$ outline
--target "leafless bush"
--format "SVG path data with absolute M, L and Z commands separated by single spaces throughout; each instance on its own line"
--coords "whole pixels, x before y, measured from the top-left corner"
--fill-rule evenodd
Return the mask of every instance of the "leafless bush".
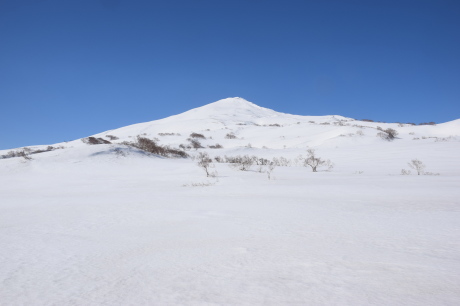
M 207 177 L 215 177 L 217 176 L 217 172 L 216 171 L 212 172 L 210 172 L 210 168 L 213 168 L 214 166 L 212 162 L 212 160 L 206 152 L 200 152 L 196 158 L 198 161 L 197 160 L 197 165 L 202 168 L 205 172 Z
M 236 139 L 237 138 L 233 133 L 229 133 L 227 134 L 226 134 L 225 138 L 228 139 Z
M 106 140 L 102 138 L 90 137 L 86 137 L 88 138 L 82 138 L 81 141 L 89 145 L 107 144 L 111 144 L 111 142 Z
M 436 123 L 434 122 L 426 122 L 422 123 L 419 123 L 419 125 L 436 125 Z
M 410 160 L 412 161 L 408 163 L 408 166 L 414 170 L 417 171 L 417 174 L 420 175 L 424 173 L 424 170 L 426 166 L 423 163 L 423 162 L 417 159 L 413 159 L 414 160 Z
M 119 137 L 112 135 L 106 135 L 106 137 L 113 141 L 114 140 L 118 140 L 119 138 Z
M 201 144 L 197 139 L 190 138 L 186 139 L 190 142 L 190 146 L 195 149 L 204 148 Z
M 197 183 L 185 184 L 181 186 L 185 187 L 206 187 L 215 185 L 215 182 L 199 182 Z
M 324 123 L 320 123 L 320 125 L 330 125 L 330 123 L 328 122 L 322 122 Z
M 291 160 L 284 157 L 278 157 L 280 158 L 274 157 L 272 160 L 272 162 L 276 165 L 274 166 L 289 167 L 291 164 Z
M 358 130 L 357 132 L 356 130 L 356 135 L 360 136 L 364 136 L 364 134 L 362 130 Z
M 258 165 L 268 165 L 270 162 L 270 160 L 264 158 L 260 158 L 256 156 L 251 157 L 253 158 L 255 164 Z
M 424 172 L 424 175 L 426 175 L 439 176 L 440 174 L 440 173 L 426 172 Z
M 281 125 L 276 123 L 274 124 L 270 124 L 267 126 L 277 127 L 281 127 Z
M 248 155 L 244 155 L 244 156 L 226 157 L 227 162 L 230 162 L 230 166 L 237 169 L 241 171 L 247 171 L 251 168 L 254 163 L 254 159 Z
M 411 171 L 410 170 L 402 169 L 401 170 L 401 175 L 410 175 L 411 173 Z
M 272 176 L 272 173 L 273 171 L 276 167 L 275 163 L 272 162 L 266 166 L 266 171 L 268 179 L 269 180 L 271 180 Z
M 308 149 L 307 152 L 307 157 L 303 159 L 304 165 L 305 167 L 310 166 L 313 172 L 317 172 L 317 168 L 323 166 L 327 166 L 329 171 L 330 170 L 334 167 L 330 160 L 324 160 L 316 155 L 316 153 L 314 149 Z
M 190 150 L 192 147 L 189 145 L 180 144 L 179 147 L 180 149 L 186 151 L 186 150 Z
M 116 156 L 119 157 L 126 157 L 127 155 L 127 154 L 123 149 L 119 148 L 116 148 L 113 150 Z
M 414 132 L 410 132 L 409 135 L 415 135 L 415 133 Z
M 216 156 L 215 155 L 214 160 L 219 163 L 223 163 L 224 161 L 221 156 Z
M 176 133 L 158 133 L 159 136 L 179 136 L 182 134 Z
M 380 127 L 380 129 L 382 132 L 377 133 L 377 137 L 378 136 L 385 140 L 390 141 L 394 140 L 398 134 L 399 133 L 395 130 L 391 128 L 387 128 L 386 130 L 382 130 Z M 376 128 L 379 129 L 379 127 Z
M 206 137 L 202 134 L 196 133 L 194 132 L 190 134 L 190 137 L 193 138 L 206 139 Z
M 17 155 L 18 157 L 22 157 L 26 160 L 32 160 L 32 157 L 28 156 L 30 155 L 24 151 L 19 151 L 18 153 L 17 151 Z
M 216 145 L 209 145 L 208 147 L 212 149 L 219 149 L 223 148 L 223 146 L 219 144 L 214 144 Z
M 368 119 L 362 119 L 359 121 L 370 122 L 374 122 L 374 120 Z
M 314 124 L 316 122 L 314 121 L 307 121 L 310 123 Z
M 140 136 L 137 136 L 137 141 L 132 143 L 127 142 L 123 143 L 144 151 L 162 156 L 167 157 L 179 157 L 183 158 L 188 157 L 188 154 L 181 150 L 172 148 L 168 146 L 162 146 L 156 143 L 156 141 L 151 139 Z

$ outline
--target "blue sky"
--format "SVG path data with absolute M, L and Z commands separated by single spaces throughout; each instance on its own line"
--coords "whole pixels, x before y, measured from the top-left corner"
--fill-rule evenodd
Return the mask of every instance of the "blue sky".
M 165 1 L 117 0 L 0 0 L 0 149 L 67 141 L 131 124 L 164 118 L 223 98 L 239 96 L 257 104 L 277 111 L 302 115 L 341 115 L 353 118 L 392 122 L 444 122 L 460 118 L 460 1 L 427 0 L 331 0 L 311 1 L 231 0 L 171 0 Z

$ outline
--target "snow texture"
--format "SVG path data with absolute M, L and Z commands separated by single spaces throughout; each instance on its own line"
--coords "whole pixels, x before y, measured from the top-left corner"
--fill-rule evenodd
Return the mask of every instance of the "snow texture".
M 400 305 L 460 305 L 460 162 L 460 120 L 431 126 L 414 126 L 405 124 L 365 122 L 339 116 L 300 116 L 280 113 L 260 107 L 241 98 L 228 98 L 169 118 L 130 126 L 94 135 L 108 140 L 107 135 L 119 137 L 112 144 L 88 145 L 79 140 L 53 145 L 65 148 L 32 155 L 32 161 L 19 157 L 0 159 L 0 305 Z M 254 155 L 270 159 L 283 156 L 293 161 L 289 167 L 276 167 L 271 181 L 254 167 L 249 171 L 238 171 L 223 163 L 214 163 L 218 178 L 208 178 L 192 159 L 169 159 L 149 154 L 120 143 L 134 140 L 137 135 L 158 139 L 160 144 L 175 147 L 186 143 L 192 132 L 203 134 L 202 146 L 221 144 L 223 149 L 188 150 L 190 156 L 204 150 L 211 156 Z M 295 161 L 299 154 L 306 156 L 306 147 L 315 149 L 319 156 L 331 160 L 335 165 L 332 171 L 313 172 Z M 409 169 L 407 163 L 416 158 L 426 164 L 426 170 L 440 175 L 399 175 L 402 168 Z M 398 130 L 397 138 L 390 142 L 378 136 L 378 127 Z M 231 132 L 237 139 L 224 138 Z M 31 146 L 33 151 L 47 146 Z M 175 133 L 163 137 L 158 133 Z

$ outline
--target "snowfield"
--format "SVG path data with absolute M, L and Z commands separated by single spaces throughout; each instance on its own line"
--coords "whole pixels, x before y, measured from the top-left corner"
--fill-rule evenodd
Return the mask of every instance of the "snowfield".
M 414 126 L 405 124 L 365 122 L 339 116 L 299 116 L 280 113 L 263 108 L 239 98 L 229 98 L 172 117 L 104 132 L 93 137 L 117 136 L 111 144 L 88 145 L 79 140 L 55 145 L 63 148 L 30 155 L 32 160 L 16 157 L 0 159 L 0 305 L 319 305 L 460 305 L 460 120 L 431 126 Z M 125 141 L 134 141 L 137 135 L 157 139 L 160 144 L 176 147 L 187 142 L 191 132 L 202 133 L 207 139 L 199 139 L 203 146 L 222 144 L 222 149 L 191 149 L 186 152 L 192 156 L 205 151 L 211 156 L 254 155 L 269 159 L 283 156 L 291 161 L 290 166 L 277 166 L 270 179 L 254 165 L 249 171 L 239 171 L 224 163 L 215 163 L 216 178 L 208 177 L 192 158 L 167 159 L 121 144 Z M 331 171 L 312 172 L 297 159 L 299 154 L 306 156 L 307 147 L 314 148 L 319 156 L 331 160 L 335 166 Z M 407 163 L 416 158 L 422 161 L 431 175 L 400 175 L 401 169 L 409 169 Z M 397 138 L 390 142 L 377 136 L 377 127 L 397 129 Z M 226 139 L 227 133 L 233 133 L 237 139 Z M 34 151 L 48 146 L 30 146 Z M 157 133 L 175 133 L 162 136 Z

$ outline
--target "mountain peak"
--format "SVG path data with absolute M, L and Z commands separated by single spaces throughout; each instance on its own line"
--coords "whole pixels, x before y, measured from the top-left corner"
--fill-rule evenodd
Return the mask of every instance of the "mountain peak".
M 220 118 L 222 119 L 231 117 L 233 118 L 238 117 L 242 120 L 247 120 L 249 117 L 254 118 L 269 117 L 278 113 L 273 110 L 261 107 L 240 97 L 230 97 L 232 98 L 227 98 L 187 111 L 179 116 L 191 116 L 196 119 L 203 118 Z

